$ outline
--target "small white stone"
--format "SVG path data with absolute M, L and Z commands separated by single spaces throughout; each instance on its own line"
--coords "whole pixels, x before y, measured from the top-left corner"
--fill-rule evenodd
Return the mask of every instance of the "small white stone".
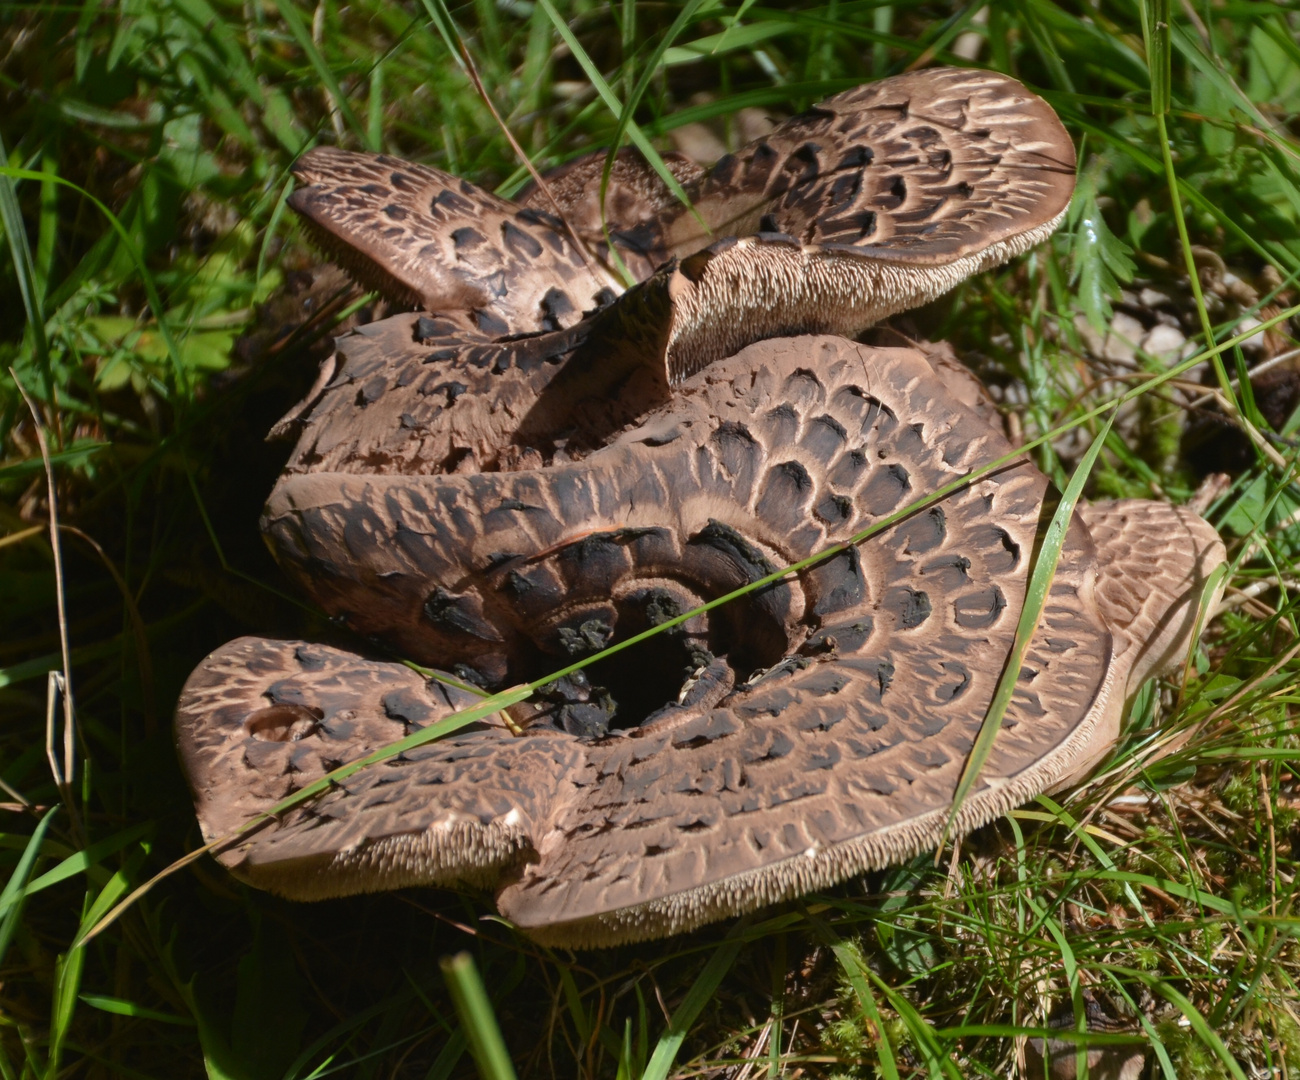
M 1145 337 L 1142 341 L 1142 349 L 1155 358 L 1177 356 L 1181 351 L 1186 339 L 1180 330 L 1170 326 L 1161 324 L 1154 327 Z
M 1113 318 L 1103 346 L 1102 355 L 1105 359 L 1117 362 L 1129 362 L 1134 358 L 1136 343 L 1141 340 L 1146 331 L 1142 323 L 1135 318 L 1123 312 L 1117 312 Z
M 1264 333 L 1260 332 L 1253 335 L 1241 343 L 1241 349 L 1248 351 L 1259 351 L 1265 347 Z M 1261 325 L 1260 320 L 1247 316 L 1242 318 L 1234 329 L 1232 336 L 1236 336 L 1250 331 Z

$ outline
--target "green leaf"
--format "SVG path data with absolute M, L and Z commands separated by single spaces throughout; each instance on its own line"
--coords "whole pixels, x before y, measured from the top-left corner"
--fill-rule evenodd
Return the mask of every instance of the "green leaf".
M 55 867 L 31 881 L 19 892 L 12 894 L 7 891 L 0 899 L 0 916 L 4 915 L 12 905 L 27 897 L 84 872 L 152 831 L 154 827 L 154 822 L 142 822 L 94 844 L 65 858 Z
M 1112 314 L 1111 301 L 1121 297 L 1121 283 L 1132 282 L 1135 265 L 1130 257 L 1132 250 L 1110 230 L 1098 205 L 1096 172 L 1090 170 L 1081 175 L 1069 210 L 1069 220 L 1074 230 L 1071 282 L 1076 282 L 1079 307 L 1097 332 L 1105 332 Z

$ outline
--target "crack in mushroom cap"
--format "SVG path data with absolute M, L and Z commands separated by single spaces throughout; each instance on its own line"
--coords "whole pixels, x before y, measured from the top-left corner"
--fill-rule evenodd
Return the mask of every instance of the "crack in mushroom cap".
M 639 727 L 592 739 L 546 730 L 515 737 L 486 724 L 369 768 L 222 857 L 245 879 L 303 899 L 417 883 L 496 884 L 500 910 L 541 941 L 592 946 L 670 933 L 819 887 L 934 845 L 1011 640 L 1049 484 L 1024 458 L 785 584 L 740 602 L 743 623 L 781 630 L 783 651 L 720 698 L 695 707 L 667 706 Z M 440 476 L 288 476 L 268 505 L 268 529 L 290 570 L 323 604 L 426 659 L 482 658 L 479 618 L 500 636 L 494 655 L 521 655 L 564 616 L 672 575 L 702 597 L 740 584 L 767 559 L 779 565 L 815 551 L 1011 449 L 996 431 L 952 395 L 921 353 L 806 336 L 760 343 L 686 381 L 677 398 L 582 461 L 528 472 Z M 1095 511 L 1112 553 L 1095 548 L 1081 519 L 1072 523 L 1053 591 L 993 754 L 956 824 L 963 833 L 1062 780 L 1120 712 L 1145 624 L 1186 603 L 1223 549 L 1194 516 L 1138 502 Z M 253 641 L 225 647 L 194 675 L 179 707 L 183 753 L 201 804 L 222 810 L 204 829 L 213 836 L 340 762 L 464 704 L 407 669 L 312 646 Z M 270 747 L 253 733 L 268 709 L 307 709 L 297 740 Z M 1152 511 L 1163 528 L 1180 521 L 1190 545 L 1133 545 Z M 443 590 L 459 614 L 432 637 L 421 598 Z M 1103 608 L 1117 618 L 1118 655 Z

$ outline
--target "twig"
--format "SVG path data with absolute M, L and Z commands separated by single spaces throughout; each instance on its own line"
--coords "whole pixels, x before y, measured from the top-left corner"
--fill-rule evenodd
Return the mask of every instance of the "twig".
M 1246 373 L 1251 379 L 1296 358 L 1300 357 L 1300 348 L 1286 351 L 1258 364 Z M 1190 403 L 1187 408 L 1193 408 L 1204 405 L 1215 399 L 1222 392 L 1217 390 L 1204 392 L 1201 397 Z M 1234 389 L 1240 389 L 1240 376 L 1234 376 L 1228 381 Z
M 64 729 L 62 766 L 57 763 L 53 751 L 53 699 L 50 700 L 47 742 L 55 781 L 69 814 L 73 831 L 80 832 L 79 816 L 72 798 L 71 784 L 75 774 L 75 756 L 74 702 L 71 676 L 70 651 L 66 607 L 66 597 L 59 531 L 54 473 L 43 424 L 35 403 L 21 382 L 14 368 L 10 366 L 9 371 L 33 418 L 34 428 L 47 478 L 50 539 L 53 555 L 60 643 L 63 671 L 58 680 L 58 691 L 62 697 Z
M 570 221 L 545 181 L 504 121 L 487 91 L 464 41 L 452 25 L 460 53 L 468 74 L 482 100 L 491 113 L 495 121 L 538 188 L 547 198 L 571 239 L 588 270 L 598 282 L 622 288 L 622 283 L 614 280 L 607 274 L 600 274 L 597 261 Z

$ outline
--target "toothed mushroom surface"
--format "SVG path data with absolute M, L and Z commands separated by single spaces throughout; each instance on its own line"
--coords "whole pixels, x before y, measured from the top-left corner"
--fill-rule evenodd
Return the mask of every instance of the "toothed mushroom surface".
M 494 890 L 500 911 L 536 940 L 567 946 L 609 945 L 681 931 L 816 889 L 935 847 L 1014 638 L 1038 534 L 1053 510 L 1050 482 L 1008 442 L 980 387 L 938 346 L 869 347 L 851 336 L 1039 243 L 1061 222 L 1074 182 L 1074 149 L 1050 107 L 1007 76 L 936 68 L 861 87 L 827 100 L 706 171 L 680 159 L 669 165 L 695 207 L 688 211 L 639 157 L 618 155 L 601 212 L 602 155 L 576 161 L 513 204 L 433 169 L 385 157 L 318 148 L 299 161 L 293 205 L 318 241 L 363 283 L 414 309 L 339 338 L 333 373 L 293 415 L 300 438 L 261 522 L 280 565 L 314 603 L 361 635 L 442 675 L 309 642 L 242 638 L 215 651 L 189 678 L 177 709 L 177 740 L 206 838 L 226 837 L 329 771 L 476 704 L 482 691 L 533 682 L 819 553 L 835 553 L 551 682 L 502 714 L 358 771 L 222 850 L 218 857 L 239 878 L 293 898 L 311 899 L 414 885 L 464 883 Z M 1183 663 L 1222 543 L 1199 516 L 1161 503 L 1134 500 L 1081 507 L 1070 524 L 1051 591 L 990 757 L 953 823 L 959 836 L 1040 793 L 1083 779 L 1115 744 L 1126 698 L 1147 678 Z M 639 280 L 624 291 L 611 268 L 621 261 Z

